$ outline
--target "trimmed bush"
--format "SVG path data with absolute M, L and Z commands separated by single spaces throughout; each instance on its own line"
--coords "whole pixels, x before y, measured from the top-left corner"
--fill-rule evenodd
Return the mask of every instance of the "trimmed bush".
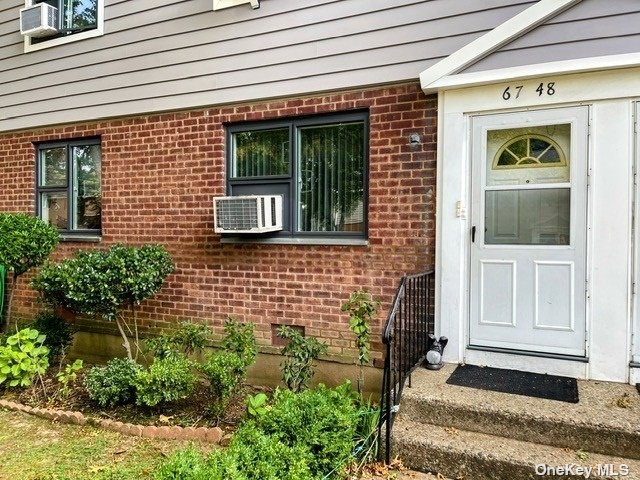
M 74 258 L 68 259 L 56 264 L 46 264 L 32 282 L 33 287 L 40 292 L 44 301 L 53 306 L 61 306 L 80 314 L 101 316 L 109 320 L 115 320 L 123 340 L 123 344 L 129 358 L 133 358 L 129 340 L 121 323 L 125 319 L 117 317 L 120 309 L 127 308 L 132 309 L 134 326 L 136 322 L 135 306 L 154 295 L 174 268 L 170 257 L 165 248 L 159 245 L 146 245 L 139 247 L 129 247 L 118 244 L 113 246 L 107 251 L 98 250 L 77 252 Z M 137 327 L 132 330 L 137 332 Z
M 114 358 L 107 363 L 106 366 L 94 367 L 85 375 L 85 386 L 91 399 L 103 407 L 121 404 L 133 403 L 135 399 L 135 387 L 134 382 L 138 374 L 142 372 L 142 367 L 130 359 Z
M 8 272 L 12 272 L 13 280 L 9 293 L 9 297 L 6 308 L 6 316 L 4 323 L 10 324 L 12 304 L 18 277 L 25 273 L 32 268 L 42 264 L 58 244 L 59 238 L 58 230 L 54 227 L 31 215 L 22 213 L 0 213 L 0 265 L 4 266 Z M 0 310 L 0 320 L 2 320 L 2 313 Z
M 226 450 L 215 450 L 206 458 L 192 448 L 177 452 L 155 472 L 155 480 L 221 480 L 225 479 L 244 480 L 312 480 L 344 478 L 344 467 L 358 458 L 358 449 L 365 443 L 358 436 L 363 419 L 363 411 L 369 408 L 360 406 L 359 397 L 352 391 L 351 384 L 347 383 L 334 389 L 329 389 L 322 385 L 298 394 L 288 390 L 277 390 L 269 407 L 242 424 Z
M 156 358 L 148 370 L 141 371 L 135 376 L 136 404 L 152 407 L 162 403 L 172 402 L 188 397 L 195 389 L 197 378 L 193 371 L 193 364 L 183 356 L 177 355 L 171 355 L 165 358 Z
M 234 352 L 219 351 L 209 355 L 207 361 L 200 367 L 205 376 L 210 381 L 210 389 L 214 399 L 214 402 L 211 407 L 213 412 L 216 416 L 221 414 L 227 406 L 230 398 L 235 391 L 246 380 L 247 366 L 243 358 Z

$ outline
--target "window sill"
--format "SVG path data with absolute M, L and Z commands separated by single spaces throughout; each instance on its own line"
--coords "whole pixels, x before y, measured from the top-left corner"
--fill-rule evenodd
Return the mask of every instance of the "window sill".
M 38 43 L 32 44 L 29 37 L 25 37 L 24 44 L 24 52 L 28 53 L 70 43 L 87 39 L 102 36 L 104 33 L 101 27 L 95 29 L 49 40 Z
M 369 241 L 364 239 L 346 238 L 342 239 L 336 238 L 251 238 L 246 238 L 235 236 L 233 237 L 222 237 L 220 241 L 223 244 L 262 244 L 285 245 L 297 245 L 320 246 L 369 246 Z
M 76 235 L 62 234 L 59 239 L 63 242 L 82 242 L 101 243 L 103 237 L 92 235 Z

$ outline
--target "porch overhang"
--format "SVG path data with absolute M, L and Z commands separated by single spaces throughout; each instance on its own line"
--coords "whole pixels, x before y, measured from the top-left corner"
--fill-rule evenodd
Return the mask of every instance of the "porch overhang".
M 428 94 L 451 88 L 491 83 L 490 78 L 482 78 L 486 75 L 499 77 L 500 80 L 505 80 L 505 70 L 511 69 L 502 69 L 491 72 L 484 72 L 469 74 L 457 74 L 457 73 L 545 22 L 565 10 L 579 3 L 582 0 L 540 0 L 535 4 L 514 17 L 425 70 L 420 75 L 421 86 L 424 92 Z M 553 62 L 558 64 L 567 62 Z M 559 64 L 556 68 L 560 68 Z

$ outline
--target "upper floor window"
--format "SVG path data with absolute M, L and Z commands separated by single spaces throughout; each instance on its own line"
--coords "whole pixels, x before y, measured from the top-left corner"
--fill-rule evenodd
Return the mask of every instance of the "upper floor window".
M 99 139 L 84 139 L 75 141 L 42 144 L 37 147 L 37 210 L 40 218 L 46 222 L 57 227 L 62 233 L 92 235 L 99 235 L 101 227 L 101 151 Z
M 25 37 L 25 51 L 31 51 L 96 36 L 103 35 L 103 20 L 104 0 L 26 0 L 26 6 L 32 6 L 41 3 L 46 3 L 58 9 L 58 23 L 57 28 L 60 33 L 50 36 L 37 38 Z
M 366 238 L 368 149 L 368 118 L 366 112 L 240 125 L 228 127 L 229 141 L 228 177 L 229 195 L 283 195 L 283 231 L 277 236 L 304 238 Z

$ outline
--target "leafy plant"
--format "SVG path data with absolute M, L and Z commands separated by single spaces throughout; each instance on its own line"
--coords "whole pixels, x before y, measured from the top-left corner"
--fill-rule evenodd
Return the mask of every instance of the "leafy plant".
M 222 348 L 227 351 L 236 353 L 241 357 L 246 366 L 250 366 L 254 362 L 257 352 L 257 348 L 254 333 L 254 323 L 241 323 L 232 318 L 228 318 L 225 322 L 224 329 L 224 335 L 222 343 Z
M 257 418 L 256 424 L 261 431 L 278 439 L 287 445 L 304 444 L 313 457 L 309 466 L 314 475 L 324 476 L 352 459 L 359 419 L 359 411 L 349 382 L 333 389 L 328 388 L 321 384 L 316 387 L 297 394 L 290 390 L 276 390 L 273 397 L 271 408 L 267 414 Z
M 73 341 L 73 330 L 67 322 L 55 313 L 50 311 L 43 311 L 38 313 L 33 321 L 28 326 L 45 335 L 44 345 L 48 347 L 50 358 L 57 358 L 66 351 Z
M 5 346 L 0 347 L 0 384 L 7 382 L 10 387 L 14 387 L 18 386 L 25 387 L 31 385 L 35 376 L 44 374 L 49 365 L 48 358 L 48 348 L 42 344 L 46 338 L 34 329 L 26 328 L 7 338 Z
M 115 358 L 107 362 L 106 366 L 94 367 L 88 371 L 85 377 L 85 386 L 90 398 L 103 407 L 129 403 L 134 401 L 135 397 L 135 388 L 134 381 L 139 373 L 142 371 L 142 367 L 132 360 L 128 359 Z
M 321 355 L 327 352 L 328 345 L 312 337 L 306 337 L 296 330 L 288 326 L 283 325 L 278 328 L 277 333 L 280 337 L 287 339 L 288 343 L 282 349 L 281 353 L 287 357 L 280 367 L 282 372 L 283 380 L 287 387 L 293 391 L 298 392 L 308 387 L 308 383 L 312 379 L 315 372 L 313 362 Z
M 176 330 L 169 332 L 164 332 L 159 336 L 145 340 L 145 345 L 147 350 L 151 351 L 156 358 L 164 358 L 177 352 L 187 355 L 201 351 L 206 345 L 211 334 L 211 329 L 207 325 L 194 323 L 189 321 L 183 321 Z
M 210 389 L 214 399 L 214 403 L 211 406 L 213 413 L 217 416 L 221 414 L 227 406 L 231 396 L 246 378 L 247 368 L 245 361 L 241 356 L 234 352 L 222 351 L 211 353 L 206 361 L 200 368 L 210 383 Z
M 71 387 L 75 382 L 77 378 L 77 374 L 83 367 L 83 360 L 77 358 L 72 364 L 68 364 L 56 374 L 56 378 L 60 384 L 59 394 L 64 398 L 68 397 L 71 391 Z
M 197 380 L 192 368 L 194 364 L 182 355 L 171 355 L 165 358 L 156 358 L 148 369 L 139 371 L 136 376 L 134 382 L 136 390 L 136 404 L 153 407 L 161 403 L 170 402 L 185 398 L 194 391 Z
M 46 264 L 32 282 L 33 287 L 38 290 L 46 302 L 54 306 L 62 306 L 74 312 L 89 315 L 98 315 L 110 320 L 114 320 L 123 339 L 123 345 L 129 358 L 133 359 L 131 346 L 126 330 L 135 337 L 136 353 L 139 348 L 138 341 L 138 333 L 135 307 L 144 300 L 154 295 L 174 268 L 170 257 L 165 248 L 158 245 L 146 245 L 139 247 L 130 247 L 118 244 L 105 251 L 98 250 L 77 252 L 75 257 L 56 264 Z M 124 315 L 120 310 L 130 308 L 132 313 L 133 329 L 127 322 Z
M 267 404 L 268 398 L 265 393 L 261 392 L 253 396 L 249 395 L 246 401 L 247 411 L 248 417 L 259 417 L 266 414 L 269 408 Z
M 9 288 L 4 325 L 9 325 L 11 318 L 11 312 L 18 279 L 22 275 L 34 267 L 40 266 L 50 254 L 58 243 L 59 235 L 56 228 L 31 215 L 22 213 L 0 213 L 0 265 L 4 266 L 6 270 L 12 272 L 12 281 Z
M 362 443 L 358 436 L 362 415 L 358 396 L 347 383 L 332 390 L 322 385 L 297 394 L 289 390 L 276 390 L 273 399 L 264 412 L 245 421 L 236 432 L 228 448 L 214 450 L 207 458 L 192 447 L 176 452 L 155 473 L 155 480 L 199 480 L 212 479 L 257 480 L 268 479 L 291 480 L 334 479 L 343 478 L 344 466 L 357 459 L 357 448 Z
M 370 362 L 370 339 L 371 331 L 370 324 L 372 319 L 377 315 L 380 303 L 372 298 L 371 294 L 362 289 L 352 293 L 348 301 L 341 306 L 341 311 L 349 313 L 350 317 L 349 322 L 349 327 L 356 337 L 356 346 L 359 352 L 358 358 L 359 372 L 357 384 L 358 392 L 362 392 L 364 384 L 364 366 Z

